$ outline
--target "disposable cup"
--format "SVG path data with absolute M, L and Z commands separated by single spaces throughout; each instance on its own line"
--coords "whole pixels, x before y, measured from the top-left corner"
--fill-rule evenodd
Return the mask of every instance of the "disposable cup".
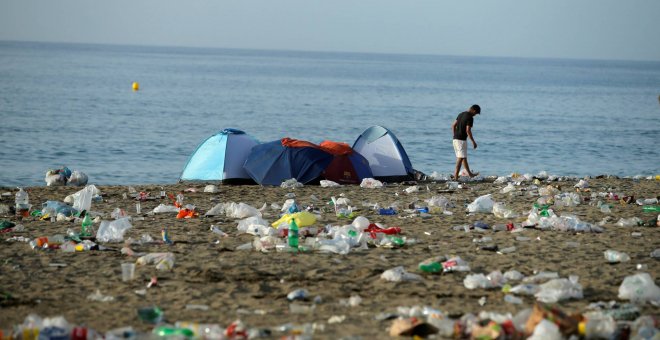
M 122 272 L 122 281 L 127 282 L 133 280 L 135 276 L 135 263 L 123 263 L 121 264 Z

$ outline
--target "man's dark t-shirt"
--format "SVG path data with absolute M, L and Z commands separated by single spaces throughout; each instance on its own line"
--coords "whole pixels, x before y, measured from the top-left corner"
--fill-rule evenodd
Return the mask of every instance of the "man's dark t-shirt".
M 454 132 L 453 138 L 459 140 L 467 140 L 466 126 L 473 127 L 473 117 L 470 113 L 466 111 L 459 114 L 456 119 L 457 123 Z

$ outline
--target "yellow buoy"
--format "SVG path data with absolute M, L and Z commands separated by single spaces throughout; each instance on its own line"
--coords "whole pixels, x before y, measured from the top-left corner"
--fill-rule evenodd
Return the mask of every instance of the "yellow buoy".
M 139 89 L 139 83 L 137 82 L 133 82 L 132 87 L 133 91 L 138 91 Z

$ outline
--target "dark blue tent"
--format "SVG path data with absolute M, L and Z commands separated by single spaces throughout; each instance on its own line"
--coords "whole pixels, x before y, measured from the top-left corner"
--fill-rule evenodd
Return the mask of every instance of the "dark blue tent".
M 320 178 L 323 171 L 333 160 L 333 156 L 317 147 L 305 146 L 292 147 L 283 145 L 283 141 L 279 140 L 258 145 L 253 147 L 244 164 L 244 168 L 251 177 L 258 183 L 262 185 L 274 185 L 278 186 L 284 181 L 288 179 L 294 178 L 299 182 L 306 184 Z

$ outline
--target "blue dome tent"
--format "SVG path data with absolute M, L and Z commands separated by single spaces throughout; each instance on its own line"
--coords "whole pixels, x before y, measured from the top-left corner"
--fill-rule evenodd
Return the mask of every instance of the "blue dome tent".
M 180 176 L 180 181 L 219 181 L 224 184 L 245 184 L 254 183 L 247 172 L 244 170 L 243 165 L 248 155 L 253 147 L 259 144 L 257 140 L 240 130 L 228 128 L 221 131 L 209 137 L 200 144 L 190 157 Z
M 410 181 L 415 179 L 415 171 L 407 154 L 403 147 L 395 135 L 389 130 L 381 126 L 372 126 L 364 131 L 356 140 L 353 146 L 354 150 L 360 153 L 363 157 L 367 159 L 374 177 L 379 180 L 387 182 L 397 182 Z
M 333 159 L 333 155 L 326 152 L 310 143 L 297 141 L 285 138 L 283 139 L 261 144 L 254 147 L 248 156 L 245 162 L 244 167 L 248 174 L 258 183 L 262 185 L 271 185 L 278 186 L 284 181 L 293 178 L 305 185 L 320 179 L 322 173 L 327 167 Z

